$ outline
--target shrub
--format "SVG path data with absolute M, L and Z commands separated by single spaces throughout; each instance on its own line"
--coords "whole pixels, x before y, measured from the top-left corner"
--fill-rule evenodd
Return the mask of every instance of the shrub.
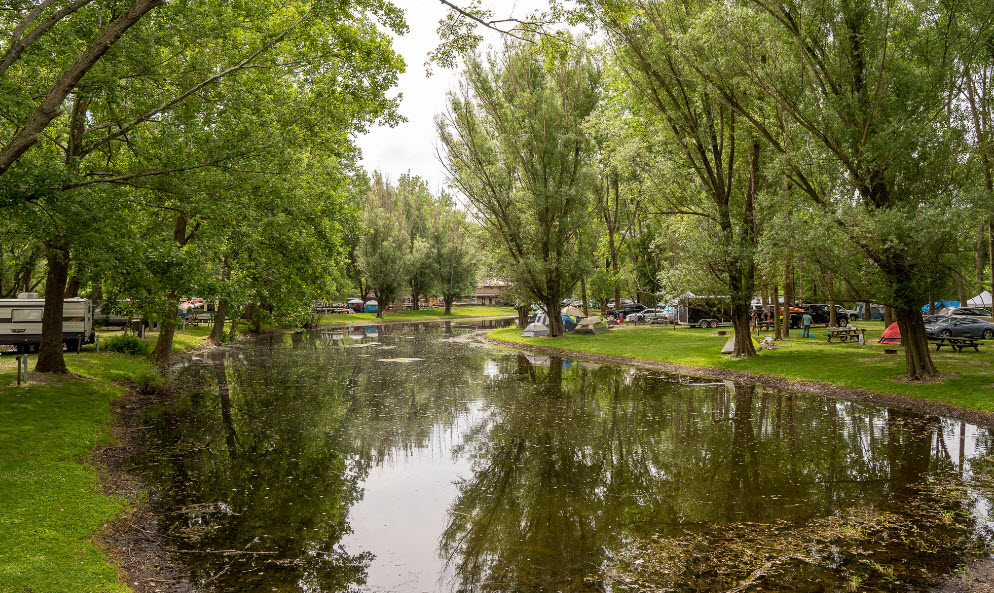
M 162 375 L 154 369 L 149 368 L 138 372 L 132 377 L 132 381 L 138 391 L 144 394 L 153 394 L 163 385 L 165 381 Z
M 144 356 L 150 354 L 152 350 L 152 344 L 135 336 L 126 335 L 116 336 L 108 340 L 106 344 L 106 349 L 110 351 L 137 356 Z

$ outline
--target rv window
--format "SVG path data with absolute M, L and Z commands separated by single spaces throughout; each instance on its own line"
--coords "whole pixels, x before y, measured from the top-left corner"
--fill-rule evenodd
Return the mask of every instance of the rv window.
M 42 319 L 42 309 L 13 309 L 11 312 L 11 320 L 13 323 L 34 322 L 40 322 Z

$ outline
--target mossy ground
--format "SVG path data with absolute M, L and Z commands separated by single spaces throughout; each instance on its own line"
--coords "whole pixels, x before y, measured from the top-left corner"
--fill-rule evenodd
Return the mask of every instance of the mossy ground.
M 98 471 L 89 461 L 92 450 L 110 442 L 111 401 L 124 393 L 132 379 L 154 370 L 152 359 L 103 351 L 98 354 L 90 344 L 79 354 L 65 354 L 70 371 L 77 376 L 53 377 L 29 372 L 27 384 L 17 387 L 15 374 L 16 360 L 12 353 L 0 357 L 0 535 L 0 591 L 15 593 L 94 593 L 130 591 L 93 540 L 103 525 L 127 510 L 126 501 L 106 496 L 101 491 Z M 208 325 L 177 332 L 173 348 L 177 352 L 200 344 L 210 331 Z M 104 338 L 120 332 L 100 331 Z M 35 356 L 31 354 L 29 368 L 33 369 Z M 150 333 L 146 338 L 153 341 L 158 336 Z
M 794 380 L 817 382 L 931 400 L 986 411 L 994 411 L 994 341 L 982 341 L 979 353 L 971 349 L 958 352 L 931 349 L 933 360 L 943 376 L 940 380 L 922 384 L 901 381 L 905 368 L 904 354 L 899 346 L 877 344 L 884 328 L 882 322 L 863 322 L 859 325 L 866 328 L 866 346 L 828 341 L 825 328 L 813 328 L 814 338 L 799 338 L 796 329 L 789 340 L 778 342 L 775 350 L 766 350 L 750 359 L 736 359 L 719 352 L 729 337 L 717 336 L 714 329 L 661 326 L 618 327 L 607 334 L 592 336 L 567 335 L 555 338 L 522 338 L 520 330 L 513 328 L 494 330 L 487 335 L 498 340 L 529 345 L 690 366 L 742 371 Z M 897 355 L 884 353 L 885 348 L 898 348 Z M 754 333 L 756 337 L 769 332 Z

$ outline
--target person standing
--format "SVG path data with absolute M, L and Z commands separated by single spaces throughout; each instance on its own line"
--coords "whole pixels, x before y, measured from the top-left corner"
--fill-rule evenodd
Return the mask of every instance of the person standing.
M 806 338 L 810 337 L 810 329 L 812 322 L 812 318 L 808 312 L 805 312 L 802 318 L 803 330 L 803 335 L 802 337 Z

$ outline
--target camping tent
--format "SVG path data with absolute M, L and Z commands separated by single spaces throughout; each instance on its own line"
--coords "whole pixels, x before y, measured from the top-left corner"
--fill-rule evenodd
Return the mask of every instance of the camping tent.
M 549 335 L 549 331 L 546 326 L 540 323 L 530 323 L 521 335 L 521 337 L 545 337 Z
M 951 307 L 960 307 L 960 302 L 958 301 L 944 300 L 934 301 L 934 310 L 937 312 L 944 308 Z M 922 307 L 921 311 L 923 314 L 927 314 L 929 310 L 929 304 Z M 988 301 L 989 303 L 990 296 L 988 292 Z M 977 299 L 984 295 L 978 295 Z
M 886 329 L 878 343 L 895 344 L 901 344 L 901 336 L 898 324 L 895 322 L 886 328 Z
M 967 305 L 973 307 L 992 307 L 992 294 L 988 291 L 983 291 L 982 293 L 972 298 L 967 301 Z
M 734 333 L 728 340 L 722 349 L 720 354 L 733 354 L 734 350 Z M 760 344 L 755 338 L 751 338 L 753 343 L 754 348 L 756 349 L 757 353 L 760 351 Z
M 572 332 L 576 327 L 578 321 L 579 320 L 562 313 L 561 317 L 564 329 L 568 333 Z M 549 323 L 549 319 L 547 314 L 543 312 L 537 312 L 532 322 L 541 324 L 548 327 Z
M 607 333 L 609 330 L 607 326 L 596 317 L 588 317 L 581 320 L 574 331 L 574 335 L 595 335 Z
M 568 316 L 581 318 L 585 316 L 582 311 L 578 308 L 574 306 L 569 306 L 562 310 L 561 313 Z

